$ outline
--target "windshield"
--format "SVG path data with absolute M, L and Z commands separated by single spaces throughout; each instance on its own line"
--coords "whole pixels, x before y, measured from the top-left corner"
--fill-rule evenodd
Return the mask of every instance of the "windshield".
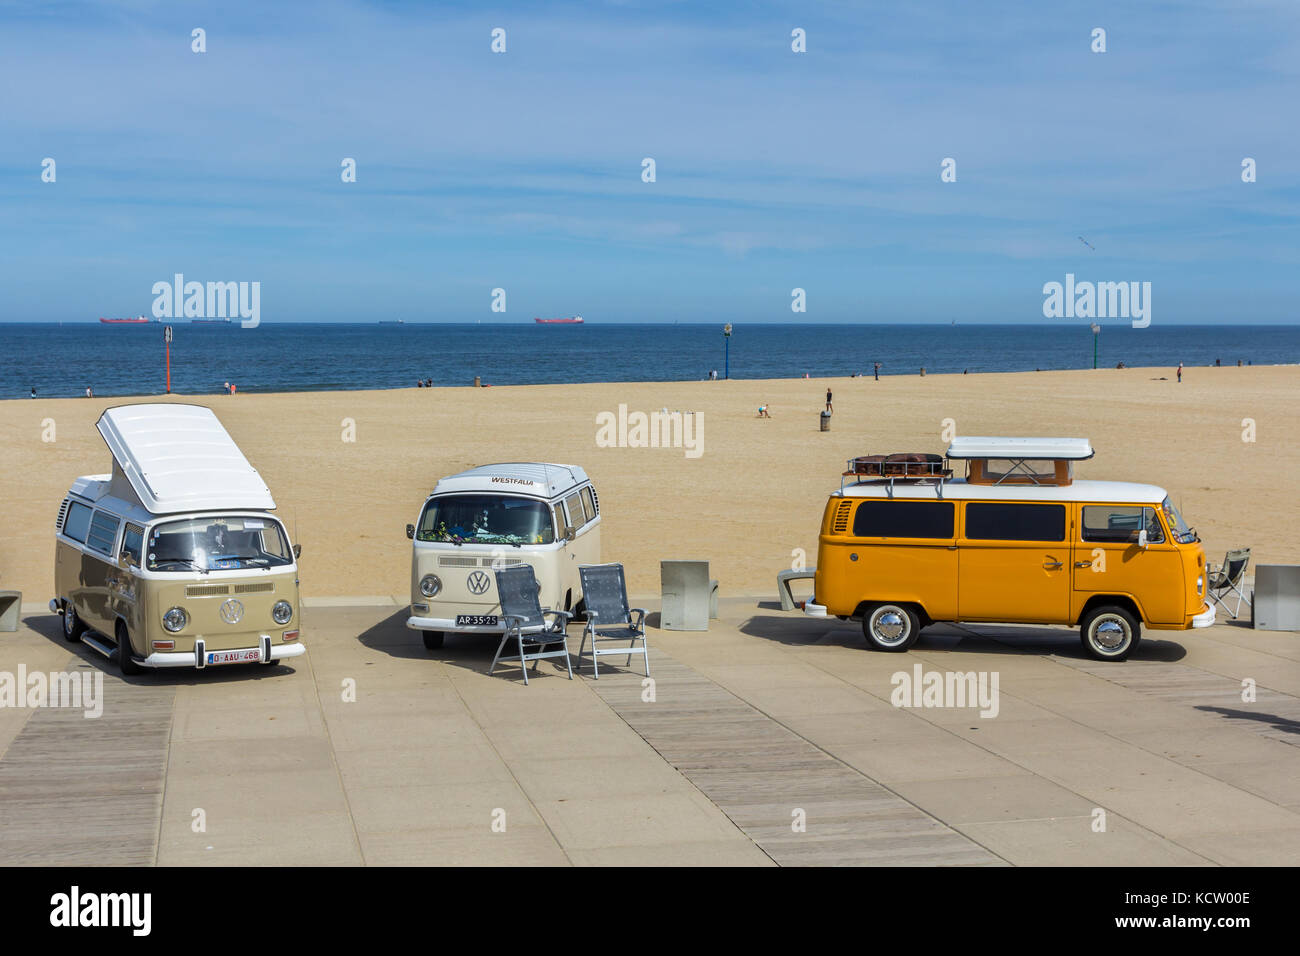
M 1162 509 L 1174 540 L 1179 543 L 1189 543 L 1199 540 L 1194 530 L 1188 526 L 1172 502 L 1167 496 L 1162 503 Z
M 293 562 L 283 529 L 275 519 L 228 516 L 205 517 L 179 520 L 155 525 L 148 535 L 146 553 L 146 568 L 152 571 L 164 571 L 257 569 L 284 566 Z
M 555 537 L 549 509 L 545 503 L 535 500 L 498 495 L 467 495 L 440 496 L 427 502 L 417 530 L 416 540 L 435 542 L 519 545 L 530 544 L 552 544 Z

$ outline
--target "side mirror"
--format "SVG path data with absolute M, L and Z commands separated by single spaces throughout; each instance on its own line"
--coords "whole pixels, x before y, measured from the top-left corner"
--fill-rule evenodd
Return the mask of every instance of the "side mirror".
M 122 552 L 119 556 L 117 562 L 117 567 L 121 570 L 129 570 L 133 563 L 132 555 L 128 552 Z
M 565 541 L 573 541 L 576 536 L 576 530 L 571 526 L 567 526 L 565 530 L 564 537 Z
M 415 528 L 413 524 L 406 524 L 406 536 L 410 539 L 414 539 Z
M 295 559 L 301 558 L 302 548 L 300 543 L 295 543 L 292 548 Z
M 1144 549 L 1148 548 L 1148 534 L 1146 528 L 1139 531 L 1137 544 L 1139 548 Z

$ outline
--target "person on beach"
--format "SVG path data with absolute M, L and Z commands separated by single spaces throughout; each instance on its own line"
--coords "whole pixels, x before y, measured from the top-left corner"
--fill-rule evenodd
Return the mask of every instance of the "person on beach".
M 832 392 L 830 388 L 828 388 L 826 394 L 826 412 L 833 412 L 832 399 Z
M 85 398 L 93 398 L 93 387 L 87 386 L 85 390 Z
M 36 388 L 33 386 L 31 389 L 31 399 L 35 399 L 37 396 Z
M 759 406 L 757 418 L 771 418 L 767 403 Z
M 1180 362 L 1176 370 L 1177 382 L 1181 383 L 1182 374 L 1183 370 L 1183 363 Z
M 877 381 L 879 380 L 879 371 L 881 366 L 881 362 L 875 362 L 873 370 L 874 374 L 874 380 Z
M 417 388 L 423 388 L 423 380 L 421 379 L 417 379 Z

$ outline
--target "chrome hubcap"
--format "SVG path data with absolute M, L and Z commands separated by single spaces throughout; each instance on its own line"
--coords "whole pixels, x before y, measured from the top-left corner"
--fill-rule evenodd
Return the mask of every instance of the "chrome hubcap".
M 1094 625 L 1094 641 L 1100 647 L 1107 650 L 1115 650 L 1122 646 L 1127 638 L 1127 630 L 1119 620 L 1112 618 L 1103 618 Z
M 882 643 L 892 644 L 898 642 L 905 637 L 908 625 L 905 616 L 896 610 L 885 610 L 876 616 L 873 626 L 873 632 Z
M 71 635 L 74 629 L 75 615 L 75 610 L 69 605 L 65 607 L 63 618 L 63 626 L 66 635 Z

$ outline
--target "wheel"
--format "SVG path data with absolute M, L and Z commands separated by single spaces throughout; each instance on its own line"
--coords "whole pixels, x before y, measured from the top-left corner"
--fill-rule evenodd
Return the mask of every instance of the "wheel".
M 431 650 L 441 649 L 444 644 L 445 636 L 444 632 L 436 631 L 423 631 L 423 642 L 426 649 Z
M 864 634 L 869 645 L 877 650 L 889 652 L 904 652 L 919 639 L 920 627 L 918 616 L 912 608 L 904 604 L 883 603 L 871 606 L 863 620 Z
M 1141 629 L 1138 621 L 1129 610 L 1115 606 L 1100 606 L 1089 612 L 1082 621 L 1080 631 L 1081 640 L 1088 653 L 1096 659 L 1121 661 L 1126 659 L 1139 642 Z
M 143 672 L 144 668 L 133 660 L 129 633 L 124 623 L 119 622 L 116 633 L 117 639 L 117 654 L 120 673 L 124 676 L 134 676 Z
M 75 608 L 71 602 L 63 601 L 63 631 L 65 639 L 70 642 L 80 641 L 81 636 L 87 628 L 77 614 Z

